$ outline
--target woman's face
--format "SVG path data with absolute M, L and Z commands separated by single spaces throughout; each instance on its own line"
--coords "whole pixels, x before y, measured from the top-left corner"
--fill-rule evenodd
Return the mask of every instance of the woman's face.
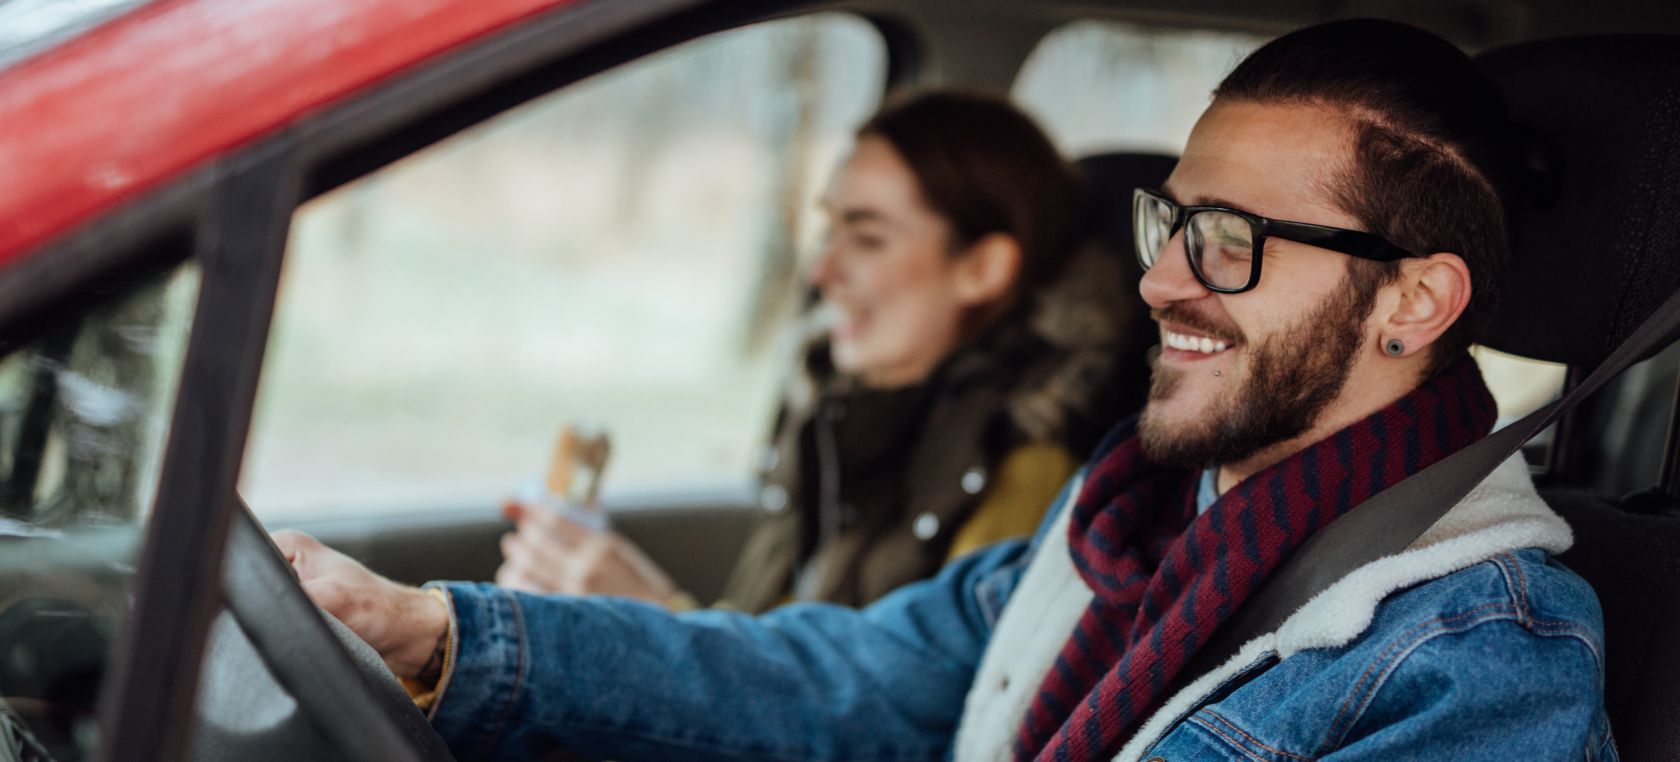
M 830 329 L 832 361 L 840 372 L 855 376 L 866 386 L 884 388 L 913 384 L 926 377 L 959 340 L 964 315 L 970 307 L 959 288 L 959 258 L 949 250 L 949 224 L 925 204 L 913 173 L 889 143 L 877 137 L 863 137 L 835 174 L 821 202 L 830 226 L 810 276 L 833 320 Z

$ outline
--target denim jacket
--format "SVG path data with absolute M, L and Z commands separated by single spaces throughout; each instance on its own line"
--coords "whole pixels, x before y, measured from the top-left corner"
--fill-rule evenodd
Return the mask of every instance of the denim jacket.
M 1043 673 L 993 683 L 988 677 L 1060 643 L 1079 596 L 1040 596 L 1030 588 L 1043 569 L 1069 565 L 1063 536 L 1070 485 L 1035 538 L 997 544 L 953 562 L 934 578 L 905 587 L 862 611 L 823 604 L 790 605 L 757 617 L 714 609 L 680 614 L 626 599 L 531 596 L 480 584 L 446 583 L 455 617 L 454 663 L 432 721 L 459 759 L 530 759 L 560 747 L 592 757 L 625 760 L 905 760 L 1010 758 L 1008 746 L 984 739 L 1012 737 L 1010 697 Z M 1547 555 L 1569 545 L 1568 528 L 1539 501 L 1520 463 L 1508 463 L 1406 552 L 1358 569 L 1218 669 L 1194 681 L 1145 723 L 1119 760 L 1616 759 L 1602 700 L 1603 642 L 1600 611 L 1590 587 Z

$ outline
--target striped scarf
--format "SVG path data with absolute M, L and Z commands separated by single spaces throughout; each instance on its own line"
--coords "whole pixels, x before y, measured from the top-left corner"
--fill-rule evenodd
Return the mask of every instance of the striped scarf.
M 1366 498 L 1488 434 L 1495 420 L 1495 405 L 1473 360 L 1467 357 L 1391 405 L 1241 482 L 1198 516 L 1195 504 L 1196 474 L 1149 464 L 1141 454 L 1135 421 L 1123 424 L 1099 447 L 1071 518 L 1069 537 L 1073 564 L 1095 595 L 1041 685 L 1015 743 L 1016 760 L 1108 760 L 1166 698 L 1165 689 L 1228 616 L 1310 535 Z

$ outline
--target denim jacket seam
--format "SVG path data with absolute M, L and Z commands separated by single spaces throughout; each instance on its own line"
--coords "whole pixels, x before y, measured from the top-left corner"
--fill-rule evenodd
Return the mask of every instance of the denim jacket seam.
M 1342 740 L 1387 682 L 1387 677 L 1392 675 L 1416 649 L 1429 641 L 1444 635 L 1465 633 L 1489 622 L 1508 621 L 1541 637 L 1568 637 L 1580 641 L 1598 660 L 1599 652 L 1576 624 L 1568 622 L 1545 620 L 1533 624 L 1544 625 L 1547 633 L 1516 618 L 1513 610 L 1513 616 L 1502 616 L 1495 614 L 1484 615 L 1473 620 L 1449 626 L 1446 622 L 1463 616 L 1441 619 L 1441 625 L 1431 631 L 1419 634 L 1395 659 L 1392 665 L 1384 671 L 1384 677 L 1374 685 L 1361 704 L 1358 712 L 1348 723 L 1335 740 L 1338 747 Z M 1336 747 L 1330 745 L 1329 735 L 1320 752 L 1325 753 Z M 1331 730 L 1336 730 L 1333 724 Z
M 1191 723 L 1224 742 L 1227 747 L 1251 762 L 1278 762 L 1274 759 L 1269 759 L 1260 755 L 1236 738 L 1203 719 L 1198 715 L 1193 715 L 1188 719 Z
M 1248 744 L 1276 757 L 1303 762 L 1309 762 L 1314 758 L 1275 748 L 1260 741 L 1228 719 L 1211 708 L 1205 708 L 1191 717 L 1191 721 L 1196 722 L 1223 736 L 1225 736 L 1209 723 L 1209 719 L 1222 725 L 1230 731 L 1240 736 Z
M 1593 750 L 1593 759 L 1599 760 L 1611 758 L 1607 752 L 1614 749 L 1614 741 L 1613 728 L 1610 728 L 1607 721 L 1602 721 L 1599 725 L 1603 731 L 1600 735 L 1600 739 L 1596 749 Z
M 1241 680 L 1262 665 L 1277 659 L 1277 651 L 1268 649 L 1238 670 L 1222 679 L 1202 697 L 1205 702 L 1209 697 L 1223 694 L 1233 681 Z M 1203 711 L 1211 712 L 1210 703 L 1202 703 L 1183 710 L 1171 719 L 1148 745 L 1152 746 L 1159 743 L 1176 728 L 1190 722 L 1195 715 Z
M 1518 620 L 1526 625 L 1530 620 L 1529 599 L 1526 578 L 1521 568 L 1521 562 L 1509 553 L 1500 553 L 1491 560 L 1500 571 L 1516 609 Z
M 1449 616 L 1435 616 L 1418 623 L 1384 649 L 1367 667 L 1355 684 L 1330 724 L 1320 748 L 1324 751 L 1338 747 L 1391 676 L 1418 647 L 1438 636 L 1449 633 L 1466 631 L 1486 622 L 1512 618 L 1515 614 L 1514 606 L 1508 600 L 1483 604 Z
M 1393 653 L 1403 648 L 1419 633 L 1439 623 L 1443 618 L 1438 616 L 1421 622 L 1416 623 L 1383 649 L 1369 664 L 1353 685 L 1349 695 L 1344 701 L 1331 725 L 1332 729 L 1340 722 L 1340 718 L 1348 712 L 1354 701 L 1362 692 L 1366 681 L 1372 678 L 1374 672 L 1386 663 Z M 1489 602 L 1459 614 L 1462 615 L 1475 613 L 1491 608 L 1497 608 L 1506 605 L 1501 602 Z
M 516 597 L 509 591 L 498 591 L 511 609 L 513 624 L 513 633 L 516 644 L 516 660 L 514 666 L 513 685 L 503 702 L 502 707 L 488 734 L 479 746 L 474 758 L 491 758 L 491 753 L 499 744 L 503 733 L 513 712 L 526 672 L 527 645 L 525 641 L 525 628 L 523 614 Z
M 1577 622 L 1554 620 L 1534 620 L 1529 629 L 1537 635 L 1543 637 L 1562 637 L 1575 639 L 1583 645 L 1592 656 L 1600 676 L 1600 688 L 1602 691 L 1605 663 L 1603 651 L 1593 637 L 1591 630 L 1581 627 Z

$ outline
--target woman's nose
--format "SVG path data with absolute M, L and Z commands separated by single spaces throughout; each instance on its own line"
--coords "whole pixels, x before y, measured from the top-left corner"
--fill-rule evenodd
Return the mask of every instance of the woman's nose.
M 838 276 L 841 265 L 839 261 L 840 255 L 837 247 L 831 240 L 825 239 L 819 248 L 810 268 L 808 278 L 810 285 L 818 287 L 832 284 Z
M 1160 308 L 1174 302 L 1196 299 L 1211 293 L 1200 282 L 1191 270 L 1185 251 L 1184 233 L 1180 231 L 1171 238 L 1152 267 L 1147 270 L 1140 281 L 1139 290 L 1145 302 L 1153 308 Z

